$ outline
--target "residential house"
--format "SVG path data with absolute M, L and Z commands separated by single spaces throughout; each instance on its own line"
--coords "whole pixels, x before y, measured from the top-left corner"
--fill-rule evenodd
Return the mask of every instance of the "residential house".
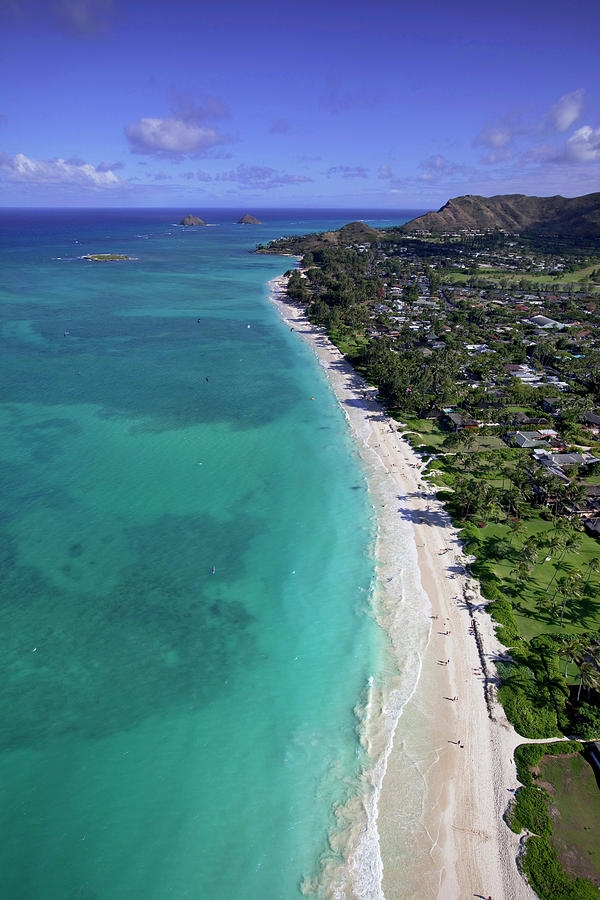
M 542 404 L 542 408 L 547 412 L 553 415 L 558 415 L 563 401 L 559 398 L 553 397 L 543 398 Z
M 548 420 L 542 417 L 528 417 L 525 413 L 514 413 L 512 420 L 515 425 L 521 426 L 542 425 L 548 425 Z
M 565 474 L 564 469 L 572 468 L 578 466 L 588 466 L 600 462 L 600 460 L 588 452 L 578 453 L 551 453 L 541 449 L 533 449 L 533 455 L 536 461 L 547 469 L 549 473 L 554 475 L 561 480 L 567 482 L 569 481 L 569 477 Z
M 537 431 L 523 432 L 519 431 L 514 435 L 514 439 L 518 446 L 523 448 L 544 447 L 549 447 L 548 442 L 550 438 L 557 437 L 557 432 L 550 429 L 546 429 Z
M 470 417 L 455 412 L 445 413 L 445 417 L 456 432 L 464 429 L 475 429 L 479 427 L 478 422 Z
M 522 320 L 527 324 L 532 324 L 541 329 L 548 330 L 557 329 L 561 330 L 565 328 L 565 325 L 543 315 L 536 315 L 527 320 Z
M 600 538 L 600 516 L 595 518 L 591 518 L 584 521 L 584 525 L 585 529 L 591 536 L 596 538 Z
M 586 424 L 594 434 L 598 434 L 600 431 L 600 415 L 592 412 L 585 412 L 584 415 L 584 419 Z

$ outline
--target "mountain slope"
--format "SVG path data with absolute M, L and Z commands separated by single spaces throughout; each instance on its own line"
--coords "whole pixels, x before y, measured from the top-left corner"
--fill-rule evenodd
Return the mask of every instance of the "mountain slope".
M 499 195 L 488 198 L 472 195 L 450 199 L 438 212 L 431 212 L 410 221 L 402 227 L 402 231 L 409 232 L 425 230 L 437 232 L 470 229 L 482 230 L 498 228 L 513 232 L 523 232 L 594 237 L 600 237 L 600 193 L 594 193 L 575 198 L 553 197 L 531 197 L 519 194 Z

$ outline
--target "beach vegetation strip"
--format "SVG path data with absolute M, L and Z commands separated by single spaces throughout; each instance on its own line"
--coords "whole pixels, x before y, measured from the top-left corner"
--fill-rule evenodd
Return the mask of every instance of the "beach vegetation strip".
M 506 816 L 507 823 L 513 832 L 524 835 L 524 848 L 519 860 L 520 867 L 539 896 L 548 900 L 590 900 L 598 897 L 600 885 L 600 847 L 597 841 L 597 824 L 600 819 L 600 797 L 593 768 L 589 761 L 594 745 L 567 741 L 550 744 L 527 744 L 519 746 L 515 753 L 518 777 L 522 785 L 518 790 Z

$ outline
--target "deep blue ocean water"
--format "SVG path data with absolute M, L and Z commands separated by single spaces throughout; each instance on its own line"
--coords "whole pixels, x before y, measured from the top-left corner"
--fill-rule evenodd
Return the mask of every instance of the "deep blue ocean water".
M 268 298 L 267 281 L 290 267 L 290 259 L 251 254 L 255 245 L 278 236 L 333 228 L 359 217 L 379 226 L 405 221 L 412 214 L 369 211 L 252 210 L 266 224 L 254 227 L 234 225 L 244 210 L 198 211 L 213 227 L 184 229 L 175 225 L 188 210 L 0 210 L 2 440 L 0 444 L 2 660 L 0 754 L 0 897 L 68 900 L 296 898 L 302 878 L 314 874 L 333 822 L 332 810 L 354 790 L 362 761 L 355 712 L 381 654 L 382 638 L 369 612 L 375 524 L 362 470 L 343 416 L 311 351 L 286 329 Z M 90 251 L 124 253 L 136 260 L 94 264 L 79 258 Z

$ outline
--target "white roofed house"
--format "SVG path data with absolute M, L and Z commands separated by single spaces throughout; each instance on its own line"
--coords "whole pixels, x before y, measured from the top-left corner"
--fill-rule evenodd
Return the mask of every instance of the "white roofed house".
M 548 330 L 556 329 L 560 330 L 564 329 L 566 325 L 543 315 L 539 314 L 523 321 L 527 324 L 532 324 L 541 329 Z

